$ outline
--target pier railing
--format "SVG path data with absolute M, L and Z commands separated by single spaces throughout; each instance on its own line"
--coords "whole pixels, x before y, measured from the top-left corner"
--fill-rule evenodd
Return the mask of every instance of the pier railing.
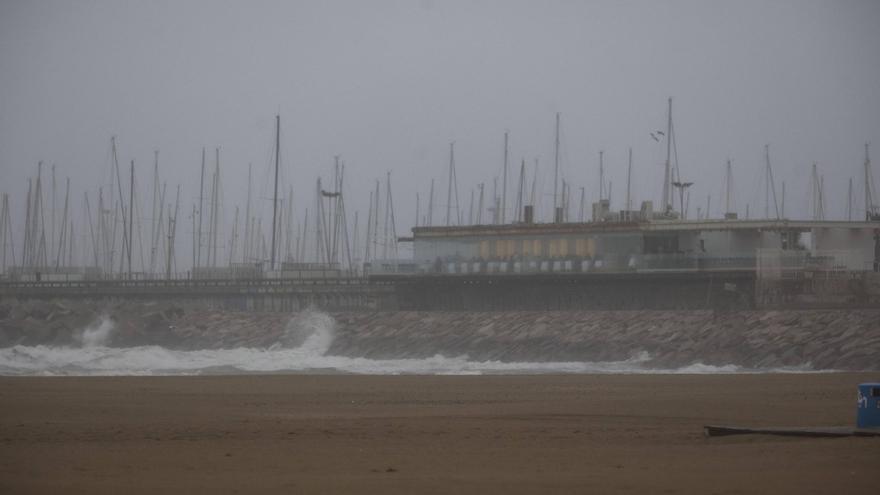
M 384 262 L 369 264 L 364 271 L 372 275 L 418 275 L 515 274 L 584 273 L 644 273 L 667 272 L 724 271 L 755 271 L 756 261 L 754 256 L 709 257 L 673 254 L 669 255 L 652 255 L 605 256 L 593 258 L 539 258 L 535 257 L 514 259 L 472 259 L 468 260 L 452 259 L 417 262 L 413 261 L 397 263 Z
M 738 253 L 727 256 L 708 256 L 701 254 L 653 254 L 607 255 L 592 257 L 524 257 L 505 259 L 463 259 L 455 258 L 437 259 L 433 261 L 404 261 L 384 260 L 368 264 L 364 272 L 373 275 L 429 275 L 504 274 L 597 273 L 619 274 L 628 273 L 641 273 L 736 272 L 777 271 L 784 273 L 814 271 L 871 271 L 848 250 L 824 251 L 790 251 L 762 249 L 751 253 Z

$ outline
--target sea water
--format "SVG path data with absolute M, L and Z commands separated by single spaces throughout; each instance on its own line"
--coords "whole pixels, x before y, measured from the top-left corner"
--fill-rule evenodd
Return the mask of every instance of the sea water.
M 697 363 L 678 368 L 657 368 L 650 366 L 651 356 L 645 352 L 635 352 L 631 358 L 620 361 L 592 362 L 512 362 L 471 360 L 465 355 L 407 359 L 372 359 L 327 354 L 333 339 L 335 323 L 329 315 L 316 311 L 307 311 L 291 319 L 278 343 L 266 348 L 245 347 L 226 349 L 174 350 L 156 346 L 112 347 L 105 345 L 113 331 L 112 321 L 104 316 L 82 330 L 78 346 L 65 347 L 47 346 L 17 346 L 0 349 L 0 375 L 164 375 L 271 373 L 433 374 L 466 375 L 470 374 L 629 373 L 661 373 L 694 374 L 772 372 L 810 372 L 809 367 L 766 370 L 752 370 L 733 365 L 714 366 Z

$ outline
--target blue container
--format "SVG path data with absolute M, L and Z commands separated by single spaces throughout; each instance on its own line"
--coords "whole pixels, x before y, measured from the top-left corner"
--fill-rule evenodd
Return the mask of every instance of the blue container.
M 864 383 L 858 385 L 857 420 L 857 428 L 880 428 L 880 383 Z

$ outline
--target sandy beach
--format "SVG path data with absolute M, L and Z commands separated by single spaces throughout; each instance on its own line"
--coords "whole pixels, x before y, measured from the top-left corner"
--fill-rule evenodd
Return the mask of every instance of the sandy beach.
M 855 412 L 855 384 L 880 378 L 875 374 L 797 374 L 789 375 L 555 375 L 533 376 L 371 376 L 329 375 L 162 377 L 0 378 L 0 493 L 718 493 L 877 493 L 880 468 L 880 438 L 809 439 L 756 436 L 705 438 L 703 424 L 784 425 L 853 425 Z

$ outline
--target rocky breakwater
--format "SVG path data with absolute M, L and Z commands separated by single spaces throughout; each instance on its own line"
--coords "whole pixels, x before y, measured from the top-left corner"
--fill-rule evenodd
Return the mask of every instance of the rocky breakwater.
M 183 350 L 249 347 L 297 346 L 304 332 L 323 331 L 331 341 L 326 354 L 377 359 L 468 356 L 473 361 L 620 361 L 638 358 L 644 367 L 675 368 L 700 363 L 708 365 L 734 365 L 749 369 L 772 369 L 786 367 L 822 370 L 880 370 L 880 310 L 692 311 L 433 312 L 337 312 L 316 320 L 320 328 L 301 314 L 226 312 L 203 306 L 168 303 L 124 303 L 104 305 L 77 302 L 7 301 L 0 303 L 0 347 L 45 345 L 52 346 L 102 345 L 116 347 L 151 345 Z
M 0 347 L 45 345 L 54 346 L 103 345 L 113 347 L 129 347 L 151 345 L 183 350 L 246 347 L 267 347 L 279 342 L 291 315 L 276 313 L 253 313 L 220 311 L 205 305 L 162 302 L 121 302 L 113 304 L 76 301 L 49 301 L 30 300 L 21 302 L 7 301 L 0 303 Z M 104 328 L 100 341 L 90 338 Z
M 480 312 L 410 312 L 337 315 L 338 328 L 329 352 L 373 358 L 426 357 L 439 353 L 447 356 L 466 355 L 473 360 L 530 361 L 620 361 L 644 356 L 646 367 L 676 368 L 697 363 L 719 366 L 734 365 L 749 369 L 799 368 L 821 370 L 880 370 L 880 310 L 839 311 L 835 310 L 737 311 L 642 311 Z

